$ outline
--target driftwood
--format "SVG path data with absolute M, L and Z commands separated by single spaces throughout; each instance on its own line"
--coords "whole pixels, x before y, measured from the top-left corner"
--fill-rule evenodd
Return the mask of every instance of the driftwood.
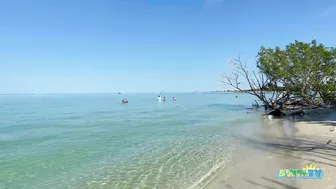
M 268 115 L 272 115 L 276 117 L 280 117 L 285 116 L 287 115 L 281 111 L 281 110 L 277 108 L 277 109 L 274 110 L 268 113 Z

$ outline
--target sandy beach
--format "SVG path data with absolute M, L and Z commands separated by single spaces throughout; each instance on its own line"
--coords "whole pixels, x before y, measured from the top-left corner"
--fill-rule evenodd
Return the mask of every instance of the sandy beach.
M 225 168 L 221 174 L 209 184 L 206 188 L 219 189 L 234 189 L 238 188 L 249 189 L 317 189 L 336 189 L 336 111 L 331 112 L 322 111 L 315 113 L 309 117 L 308 116 L 298 119 L 266 119 L 261 122 L 260 126 L 255 128 L 255 134 L 252 136 L 236 136 L 242 141 L 233 155 L 233 162 Z M 278 180 L 277 175 L 280 169 L 303 169 L 307 164 L 312 164 L 323 171 L 323 178 L 318 180 Z

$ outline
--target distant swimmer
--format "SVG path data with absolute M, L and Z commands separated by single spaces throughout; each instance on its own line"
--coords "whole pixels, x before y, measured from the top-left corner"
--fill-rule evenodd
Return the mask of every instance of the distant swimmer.
M 166 97 L 164 97 L 163 101 L 166 102 Z
M 176 101 L 176 97 L 173 97 L 173 101 Z
M 161 102 L 161 97 L 162 96 L 158 95 L 158 102 Z
M 238 96 L 235 96 L 235 98 L 238 98 Z
M 122 102 L 123 103 L 128 103 L 128 100 L 127 99 L 123 99 Z

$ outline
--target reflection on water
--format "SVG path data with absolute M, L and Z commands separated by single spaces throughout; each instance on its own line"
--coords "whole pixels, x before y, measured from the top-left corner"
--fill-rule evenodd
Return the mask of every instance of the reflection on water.
M 264 117 L 261 123 L 261 133 L 267 134 L 277 135 L 277 137 L 294 137 L 295 133 L 295 123 L 292 121 L 294 120 L 286 119 L 273 119 L 275 118 L 270 119 L 269 117 Z
M 293 137 L 294 135 L 294 125 L 293 121 L 286 119 L 285 119 L 280 122 L 282 122 L 283 136 L 288 137 Z

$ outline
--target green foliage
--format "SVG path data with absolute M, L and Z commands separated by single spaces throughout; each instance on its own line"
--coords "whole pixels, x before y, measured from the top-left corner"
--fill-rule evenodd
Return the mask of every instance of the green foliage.
M 272 88 L 284 87 L 286 91 L 299 97 L 304 99 L 307 102 L 314 103 L 311 95 L 311 91 L 316 91 L 325 103 L 332 103 L 336 97 L 336 78 L 336 48 L 328 48 L 321 44 L 317 44 L 316 40 L 314 40 L 310 43 L 306 43 L 297 41 L 286 46 L 286 49 L 280 49 L 280 47 L 270 48 L 261 47 L 260 51 L 257 56 L 258 60 L 256 65 L 261 73 L 265 74 L 271 84 Z

